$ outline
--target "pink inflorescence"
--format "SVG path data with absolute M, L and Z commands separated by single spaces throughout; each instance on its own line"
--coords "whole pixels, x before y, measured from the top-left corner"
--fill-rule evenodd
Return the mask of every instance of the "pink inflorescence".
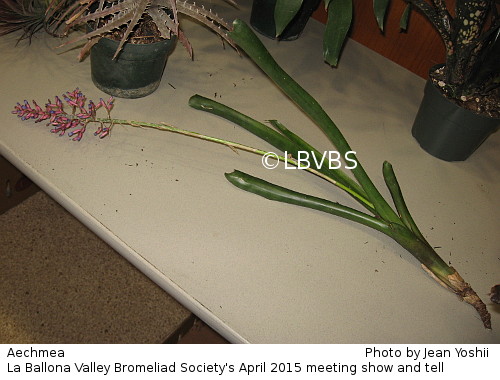
M 77 87 L 73 92 L 66 92 L 63 96 L 65 103 L 58 97 L 55 97 L 55 102 L 48 101 L 43 110 L 34 100 L 32 101 L 33 107 L 26 99 L 23 104 L 17 103 L 12 113 L 18 115 L 22 120 L 35 119 L 36 123 L 48 120 L 47 125 L 52 126 L 51 132 L 57 133 L 62 137 L 69 129 L 68 136 L 73 137 L 73 141 L 80 141 L 85 132 L 88 122 L 96 122 L 96 113 L 99 108 L 104 108 L 109 116 L 114 104 L 114 99 L 112 96 L 106 102 L 101 98 L 99 103 L 95 104 L 92 100 L 88 100 Z M 99 129 L 93 134 L 102 138 L 106 137 L 110 133 L 111 125 L 104 125 L 101 121 Z M 72 113 L 68 114 L 64 109 L 65 104 L 72 108 Z

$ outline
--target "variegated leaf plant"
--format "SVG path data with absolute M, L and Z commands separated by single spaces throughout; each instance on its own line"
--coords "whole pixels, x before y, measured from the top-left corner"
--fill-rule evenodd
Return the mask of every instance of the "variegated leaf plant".
M 432 70 L 431 77 L 438 77 L 436 81 L 441 80 L 442 91 L 451 98 L 464 100 L 468 97 L 485 94 L 491 91 L 497 91 L 500 86 L 500 67 L 498 63 L 500 59 L 500 0 L 458 0 L 454 1 L 440 0 L 427 1 L 423 0 L 405 0 L 408 5 L 417 9 L 426 16 L 442 38 L 446 51 L 445 61 L 440 69 Z

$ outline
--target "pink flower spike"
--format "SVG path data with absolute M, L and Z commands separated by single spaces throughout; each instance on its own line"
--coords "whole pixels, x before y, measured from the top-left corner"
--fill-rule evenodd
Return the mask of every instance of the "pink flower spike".
M 98 104 L 89 99 L 77 88 L 73 91 L 64 93 L 61 97 L 57 96 L 54 97 L 54 103 L 49 98 L 44 109 L 37 104 L 34 99 L 31 104 L 26 100 L 21 103 L 16 104 L 11 112 L 23 120 L 32 118 L 37 122 L 47 120 L 46 125 L 51 127 L 50 132 L 57 133 L 62 137 L 68 130 L 68 135 L 75 141 L 81 140 L 89 122 L 97 122 L 97 110 L 102 107 L 106 109 L 109 117 L 111 109 L 113 108 L 114 100 L 112 96 L 106 101 L 101 98 Z M 104 138 L 110 134 L 111 125 L 100 123 L 100 126 L 94 135 Z M 70 115 L 63 109 L 69 105 L 73 108 Z

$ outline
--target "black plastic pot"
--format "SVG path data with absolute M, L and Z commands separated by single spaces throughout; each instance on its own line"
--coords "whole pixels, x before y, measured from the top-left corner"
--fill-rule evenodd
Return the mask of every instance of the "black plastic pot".
M 423 149 L 433 156 L 446 161 L 464 161 L 494 132 L 500 127 L 500 119 L 492 118 L 478 114 L 463 108 L 446 98 L 432 82 L 428 80 L 425 87 L 423 98 L 412 129 L 412 134 Z
M 102 38 L 97 44 L 92 47 L 90 56 L 91 64 L 91 74 L 94 84 L 101 90 L 115 97 L 128 98 L 137 98 L 147 96 L 156 90 L 160 83 L 168 57 L 175 47 L 176 40 L 173 36 L 170 40 L 147 44 L 138 44 L 126 43 L 116 59 L 112 59 L 118 46 L 119 42 L 108 38 Z
M 276 39 L 276 30 L 274 18 L 274 11 L 276 3 L 276 0 L 254 0 L 251 13 L 250 24 L 256 31 L 269 38 Z M 295 17 L 285 29 L 278 39 L 281 40 L 292 40 L 297 39 L 305 27 L 309 19 L 318 6 L 321 0 L 304 0 L 301 8 Z

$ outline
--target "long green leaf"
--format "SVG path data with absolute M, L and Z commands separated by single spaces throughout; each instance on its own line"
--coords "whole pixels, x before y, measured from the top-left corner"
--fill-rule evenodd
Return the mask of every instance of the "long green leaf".
M 454 269 L 447 265 L 441 257 L 435 252 L 433 248 L 424 241 L 415 238 L 414 233 L 408 228 L 400 224 L 387 223 L 379 219 L 349 207 L 317 197 L 294 191 L 269 182 L 237 170 L 225 174 L 226 179 L 235 186 L 241 189 L 263 197 L 267 199 L 300 206 L 324 212 L 344 218 L 361 224 L 382 232 L 392 238 L 408 251 L 445 284 L 450 285 L 447 276 L 454 274 Z
M 409 20 L 412 8 L 411 4 L 409 3 L 408 3 L 405 8 L 400 20 L 400 29 L 406 31 L 408 27 Z
M 418 228 L 411 215 L 408 209 L 401 190 L 392 166 L 389 162 L 385 161 L 383 164 L 383 173 L 384 179 L 389 190 L 397 210 L 403 223 L 423 242 L 429 245 L 424 237 Z
M 352 22 L 353 9 L 352 0 L 331 0 L 327 8 L 328 18 L 324 34 L 323 45 L 323 52 L 325 61 L 332 66 L 337 66 L 340 54 Z
M 344 158 L 347 152 L 353 151 L 344 137 L 338 128 L 314 98 L 308 93 L 280 67 L 269 53 L 260 40 L 253 32 L 246 23 L 240 20 L 233 21 L 233 30 L 229 32 L 230 36 L 248 55 L 275 83 L 293 102 L 319 126 L 341 154 Z M 370 179 L 356 156 L 357 167 L 351 170 L 355 177 L 368 196 L 375 208 L 378 216 L 387 221 L 395 223 L 401 223 L 397 215 L 381 195 Z
M 381 31 L 384 31 L 385 16 L 389 5 L 391 0 L 373 0 L 373 6 L 374 12 L 377 22 L 378 25 Z
M 277 148 L 284 152 L 285 151 L 291 152 L 296 150 L 295 144 L 286 137 L 276 131 L 272 128 L 232 108 L 211 99 L 198 95 L 194 95 L 189 100 L 189 105 L 196 109 L 211 113 L 224 118 L 239 125 L 262 139 Z
M 267 199 L 300 206 L 324 212 L 344 218 L 361 224 L 382 232 L 392 238 L 407 250 L 445 284 L 450 285 L 448 276 L 454 273 L 454 269 L 447 265 L 437 253 L 427 243 L 415 238 L 415 236 L 411 230 L 400 224 L 387 223 L 379 219 L 349 207 L 317 197 L 294 191 L 277 185 L 237 170 L 225 174 L 227 180 L 235 186 L 241 189 L 263 197 Z
M 357 222 L 382 232 L 390 235 L 391 231 L 387 223 L 369 215 L 346 206 L 317 197 L 298 192 L 279 186 L 237 170 L 224 174 L 230 183 L 241 189 L 261 196 L 270 200 L 297 205 L 321 211 L 345 218 L 346 219 Z
M 303 0 L 277 0 L 275 7 L 274 17 L 276 32 L 276 37 L 280 36 L 291 21 L 296 15 L 302 6 Z

